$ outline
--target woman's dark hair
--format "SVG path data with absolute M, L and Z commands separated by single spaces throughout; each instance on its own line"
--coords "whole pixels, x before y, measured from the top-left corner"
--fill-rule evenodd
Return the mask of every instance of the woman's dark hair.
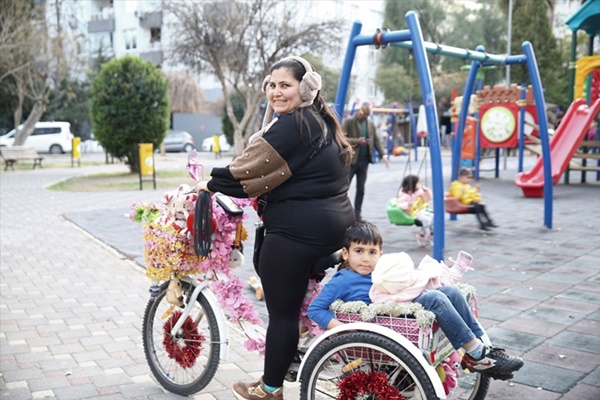
M 340 158 L 344 165 L 349 165 L 351 160 L 352 152 L 351 147 L 343 131 L 340 123 L 335 113 L 324 100 L 319 90 L 312 105 L 306 107 L 298 108 L 294 114 L 299 126 L 307 128 L 310 133 L 310 129 L 305 113 L 309 113 L 316 117 L 315 119 L 321 123 L 323 120 L 329 131 L 333 133 L 333 138 L 341 149 Z M 284 58 L 271 66 L 270 70 L 271 74 L 275 70 L 282 68 L 289 69 L 293 74 L 294 78 L 300 82 L 307 71 L 300 62 L 291 58 Z M 320 127 L 325 131 L 325 124 Z
M 402 192 L 411 194 L 415 192 L 416 191 L 416 187 L 420 179 L 418 176 L 414 175 L 407 175 L 404 179 L 401 185 L 401 188 Z

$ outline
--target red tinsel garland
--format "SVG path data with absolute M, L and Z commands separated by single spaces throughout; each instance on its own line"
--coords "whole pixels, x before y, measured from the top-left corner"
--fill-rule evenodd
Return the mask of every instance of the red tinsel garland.
M 381 372 L 372 371 L 368 373 L 358 371 L 345 376 L 338 384 L 340 392 L 336 400 L 355 400 L 358 395 L 367 394 L 365 395 L 374 394 L 379 400 L 406 400 L 399 392 L 397 388 L 389 385 L 387 375 Z
M 173 327 L 181 316 L 181 312 L 175 310 L 164 324 L 163 329 L 164 335 L 163 344 L 170 358 L 173 359 L 184 368 L 189 368 L 194 365 L 201 351 L 202 345 L 205 340 L 204 336 L 199 333 L 190 316 L 187 317 L 181 328 L 181 339 L 173 339 L 170 333 Z M 184 345 L 180 345 L 180 341 L 183 341 Z

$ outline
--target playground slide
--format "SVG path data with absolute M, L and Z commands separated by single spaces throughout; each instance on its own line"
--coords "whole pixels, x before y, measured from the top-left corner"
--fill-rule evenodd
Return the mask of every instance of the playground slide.
M 585 99 L 576 99 L 569 107 L 555 133 L 550 140 L 550 147 L 552 171 L 552 178 L 554 186 L 559 181 L 561 177 L 588 130 L 592 121 L 600 109 L 600 99 L 598 99 L 588 108 Z M 538 157 L 533 167 L 530 171 L 518 173 L 515 178 L 515 184 L 522 188 L 525 197 L 543 197 L 544 178 L 542 157 Z

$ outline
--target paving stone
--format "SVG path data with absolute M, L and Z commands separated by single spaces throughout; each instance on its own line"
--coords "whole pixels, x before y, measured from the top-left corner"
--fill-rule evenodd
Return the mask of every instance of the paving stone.
M 493 345 L 521 351 L 524 352 L 528 351 L 535 347 L 544 341 L 545 337 L 499 328 L 495 327 L 488 330 L 487 333 L 491 340 Z
M 596 321 L 589 319 L 583 319 L 574 324 L 568 328 L 569 331 L 581 333 L 585 334 L 590 335 L 600 336 L 600 324 Z
M 561 393 L 566 393 L 578 383 L 585 375 L 582 373 L 562 368 L 555 367 L 550 365 L 542 364 L 530 361 L 527 361 L 521 369 L 515 373 L 513 381 L 535 387 L 539 387 L 545 390 Z
M 583 383 L 579 383 L 563 396 L 560 400 L 571 400 L 594 399 L 600 399 L 600 389 L 599 387 L 587 385 Z
M 480 309 L 479 314 L 483 316 L 488 319 L 492 319 L 498 321 L 504 321 L 515 316 L 519 314 L 519 310 L 511 309 L 502 307 L 498 307 L 493 305 L 481 304 L 480 302 Z
M 600 304 L 600 292 L 594 292 L 578 290 L 568 290 L 556 296 L 571 299 Z
M 83 385 L 79 385 L 52 389 L 58 400 L 77 400 L 90 398 L 98 395 L 96 388 L 91 384 L 87 384 Z
M 500 292 L 507 295 L 508 295 L 526 298 L 529 299 L 541 301 L 546 300 L 559 293 L 555 291 L 541 289 L 533 286 L 528 286 L 524 287 L 520 286 L 514 286 L 505 289 Z M 530 284 L 530 281 L 522 283 L 526 285 Z
M 600 367 L 595 369 L 596 370 L 587 376 L 581 381 L 584 383 L 588 385 L 592 385 L 600 388 Z
M 507 295 L 503 295 L 504 291 L 497 293 L 485 299 L 488 305 L 494 305 L 500 308 L 505 307 L 522 311 L 529 309 L 539 304 L 539 301 L 526 299 L 522 297 L 513 296 Z
M 578 350 L 589 353 L 600 354 L 600 341 L 597 336 L 587 335 L 573 332 L 565 331 L 550 339 L 548 342 L 554 345 Z
M 64 374 L 60 376 L 55 376 L 51 378 L 32 379 L 28 380 L 28 384 L 32 392 L 35 392 L 47 390 L 52 390 L 58 388 L 62 388 L 70 386 L 68 381 Z
M 522 313 L 521 316 L 527 318 L 538 319 L 550 322 L 560 323 L 566 325 L 570 325 L 576 322 L 585 317 L 585 314 L 578 313 L 559 310 L 554 309 L 545 307 L 537 307 Z
M 499 327 L 505 329 L 522 332 L 539 336 L 549 337 L 554 336 L 558 333 L 566 329 L 568 326 L 566 325 L 550 322 L 540 320 L 532 321 L 531 319 L 518 317 L 514 317 L 496 325 Z
M 523 355 L 525 359 L 544 364 L 552 365 L 558 367 L 577 371 L 589 374 L 597 368 L 600 363 L 600 355 L 557 346 L 549 342 L 545 342 Z

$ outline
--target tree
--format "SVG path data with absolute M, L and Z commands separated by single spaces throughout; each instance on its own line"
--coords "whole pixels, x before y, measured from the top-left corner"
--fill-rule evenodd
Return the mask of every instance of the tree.
M 505 53 L 504 29 L 505 25 L 497 8 L 485 2 L 479 6 L 473 7 L 462 1 L 450 0 L 442 2 L 435 0 L 407 0 L 401 1 L 385 0 L 384 26 L 392 30 L 400 30 L 407 29 L 405 14 L 411 10 L 417 13 L 424 40 L 449 46 L 474 50 L 479 45 L 483 45 L 489 53 Z M 376 83 L 383 91 L 388 101 L 408 101 L 412 96 L 413 104 L 422 101 L 421 91 L 414 61 L 409 50 L 389 45 L 383 52 L 377 74 Z M 433 81 L 439 83 L 435 85 L 436 97 L 450 97 L 452 89 L 463 89 L 466 78 L 460 80 L 460 66 L 470 62 L 453 57 L 427 54 Z M 449 85 L 438 85 L 449 76 L 451 82 L 462 85 L 453 88 Z M 492 82 L 501 75 L 498 71 L 487 76 Z M 413 68 L 412 81 L 408 76 Z
M 45 112 L 50 109 L 51 113 L 50 117 L 65 119 L 72 123 L 75 133 L 83 125 L 87 125 L 86 95 L 85 82 L 72 76 L 83 75 L 83 67 L 87 59 L 79 50 L 82 38 L 77 29 L 77 19 L 73 10 L 67 11 L 65 6 L 66 0 L 54 0 L 51 6 L 46 7 L 46 3 L 28 0 L 4 0 L 0 9 L 0 89 L 3 99 L 0 105 L 4 110 L 9 109 L 13 117 L 13 124 L 17 130 L 15 145 L 23 144 Z M 25 115 L 27 116 L 22 129 L 18 129 Z M 8 111 L 1 111 L 0 115 L 6 115 Z M 63 29 L 64 24 L 69 29 Z
M 522 43 L 527 40 L 532 44 L 542 82 L 545 88 L 545 101 L 565 106 L 566 98 L 565 94 L 568 90 L 568 59 L 561 60 L 556 39 L 553 34 L 548 14 L 549 8 L 554 3 L 550 1 L 541 3 L 534 0 L 514 0 L 513 11 L 511 49 L 511 54 L 522 54 Z M 511 81 L 517 83 L 530 83 L 529 74 L 525 65 L 511 66 Z
M 0 84 L 4 93 L 9 93 L 14 99 L 11 103 L 15 128 L 17 129 L 14 145 L 22 145 L 30 134 L 45 111 L 48 104 L 49 89 L 46 83 L 48 76 L 48 66 L 49 58 L 44 44 L 46 35 L 45 24 L 43 17 L 43 7 L 34 5 L 32 1 L 12 0 L 5 0 L 0 8 Z M 22 128 L 19 129 L 26 99 L 32 100 L 32 108 Z
M 91 130 L 89 119 L 89 82 L 75 79 L 64 78 L 59 84 L 50 94 L 48 107 L 45 114 L 44 119 L 59 121 L 68 121 L 71 125 L 71 131 L 76 136 L 80 136 L 82 141 L 90 138 Z
M 229 144 L 233 144 L 234 132 L 234 127 L 230 119 L 227 114 L 226 106 L 227 105 L 223 104 L 223 111 L 221 119 L 222 121 L 222 129 L 223 133 L 226 137 Z M 244 100 L 236 93 L 232 93 L 230 97 L 232 104 L 235 116 L 238 121 L 242 119 L 245 113 L 244 108 Z M 243 135 L 246 136 L 244 131 Z
M 95 137 L 108 153 L 128 164 L 132 172 L 139 172 L 138 155 L 138 143 L 152 143 L 156 149 L 162 142 L 169 126 L 170 108 L 167 85 L 167 81 L 163 73 L 152 62 L 143 60 L 137 57 L 126 56 L 119 59 L 114 59 L 103 65 L 99 73 L 92 83 L 90 106 L 90 115 Z
M 236 155 L 241 153 L 247 135 L 258 128 L 261 118 L 257 111 L 265 98 L 261 90 L 261 84 L 270 66 L 283 57 L 292 54 L 317 53 L 333 48 L 339 39 L 341 21 L 336 19 L 317 21 L 299 18 L 299 2 L 277 2 L 266 0 L 237 1 L 233 0 L 189 2 L 163 0 L 163 9 L 170 13 L 178 22 L 174 36 L 177 40 L 173 45 L 172 60 L 184 64 L 198 73 L 206 73 L 214 75 L 221 85 L 227 115 L 234 128 L 234 141 Z M 236 118 L 232 97 L 234 92 L 243 99 L 244 114 L 241 119 Z
M 169 95 L 172 113 L 199 113 L 205 106 L 202 90 L 193 76 L 188 71 L 174 71 L 172 72 L 167 72 L 166 76 L 168 83 Z

